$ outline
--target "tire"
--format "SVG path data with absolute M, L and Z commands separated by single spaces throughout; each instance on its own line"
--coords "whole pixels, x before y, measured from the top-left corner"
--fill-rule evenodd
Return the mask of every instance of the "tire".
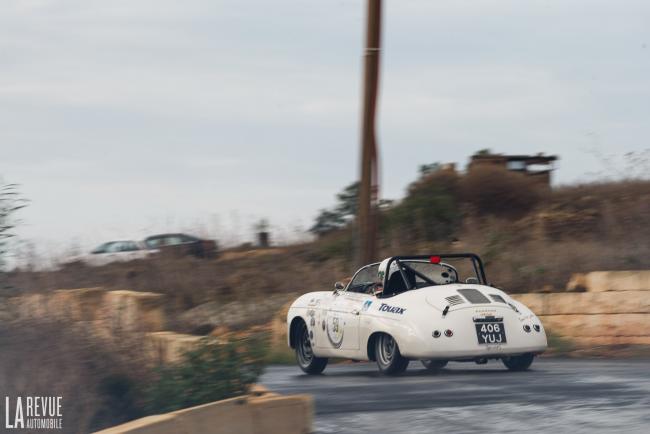
M 397 344 L 393 337 L 387 334 L 380 334 L 375 341 L 375 354 L 378 367 L 381 373 L 387 375 L 395 375 L 403 373 L 406 369 L 409 363 L 407 358 L 402 357 Z
M 297 331 L 295 347 L 296 359 L 297 362 L 302 371 L 311 375 L 316 375 L 322 373 L 328 363 L 328 359 L 316 357 L 313 353 L 307 327 L 305 323 L 301 322 Z
M 432 372 L 436 372 L 445 367 L 448 363 L 448 361 L 442 360 L 421 360 L 422 365 L 427 369 L 425 370 Z
M 503 364 L 511 371 L 524 371 L 528 369 L 531 365 L 535 356 L 531 353 L 526 353 L 526 354 L 504 358 L 502 360 Z

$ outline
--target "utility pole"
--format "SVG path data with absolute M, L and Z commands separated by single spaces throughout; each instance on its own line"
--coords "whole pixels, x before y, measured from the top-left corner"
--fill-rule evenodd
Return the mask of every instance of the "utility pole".
M 359 241 L 359 265 L 364 265 L 377 260 L 378 198 L 379 187 L 378 182 L 378 156 L 375 127 L 379 72 L 381 21 L 381 0 L 368 0 L 367 9 L 367 25 L 364 73 L 363 112 L 361 142 L 361 176 L 359 190 L 358 219 Z

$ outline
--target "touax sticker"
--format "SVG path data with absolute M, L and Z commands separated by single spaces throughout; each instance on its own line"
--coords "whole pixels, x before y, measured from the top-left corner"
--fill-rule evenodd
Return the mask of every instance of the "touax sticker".
M 394 306 L 391 306 L 387 304 L 384 303 L 383 302 L 379 308 L 379 312 L 380 311 L 391 313 L 400 314 L 400 315 L 404 313 L 406 309 Z

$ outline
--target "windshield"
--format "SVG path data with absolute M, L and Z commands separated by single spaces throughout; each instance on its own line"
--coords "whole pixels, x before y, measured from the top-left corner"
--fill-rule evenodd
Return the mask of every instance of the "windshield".
M 452 255 L 446 256 L 417 257 L 409 258 L 396 258 L 391 262 L 384 290 L 384 296 L 391 296 L 409 290 L 432 286 L 459 283 L 466 283 L 485 284 L 482 265 L 478 257 L 471 255 Z

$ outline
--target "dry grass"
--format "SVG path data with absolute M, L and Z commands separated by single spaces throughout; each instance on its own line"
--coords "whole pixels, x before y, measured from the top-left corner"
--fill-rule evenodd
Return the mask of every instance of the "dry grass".
M 43 319 L 17 322 L 4 322 L 0 324 L 0 386 L 4 396 L 8 396 L 15 400 L 19 396 L 61 396 L 64 433 L 85 433 L 124 422 L 140 416 L 136 396 L 136 381 L 146 381 L 147 376 L 134 340 L 124 341 L 118 346 L 112 347 L 100 342 L 84 329 L 83 325 Z M 134 343 L 133 347 L 127 347 L 128 342 Z
M 351 268 L 347 262 L 338 258 L 327 258 L 328 254 L 322 254 L 318 245 L 300 245 L 276 250 L 272 253 L 247 255 L 242 252 L 232 255 L 225 255 L 215 260 L 204 260 L 190 257 L 175 259 L 162 257 L 123 263 L 115 263 L 100 267 L 89 267 L 80 263 L 70 264 L 57 271 L 39 272 L 13 272 L 9 277 L 11 285 L 23 292 L 42 291 L 65 288 L 77 288 L 101 286 L 110 289 L 125 289 L 163 293 L 167 295 L 169 316 L 174 318 L 181 312 L 209 303 L 219 306 L 258 303 L 262 308 L 269 295 L 301 293 L 332 288 L 335 279 L 349 275 Z
M 572 272 L 650 268 L 650 181 L 626 181 L 624 182 L 567 186 L 546 193 L 533 211 L 522 213 L 514 212 L 504 216 L 477 212 L 464 202 L 459 202 L 461 223 L 445 237 L 430 240 L 420 237 L 394 236 L 409 230 L 400 227 L 384 232 L 380 256 L 448 251 L 474 251 L 484 257 L 490 280 L 509 291 L 518 292 L 546 289 L 562 291 Z M 354 272 L 354 247 L 352 230 L 345 229 L 312 243 L 267 250 L 227 252 L 216 260 L 156 258 L 152 260 L 113 264 L 93 268 L 76 263 L 54 272 L 16 272 L 11 274 L 9 282 L 23 291 L 40 291 L 58 288 L 101 286 L 111 289 L 126 289 L 160 292 L 168 295 L 170 311 L 178 313 L 209 302 L 221 305 L 233 302 L 257 303 L 269 294 L 286 294 L 331 289 L 334 282 Z M 458 193 L 458 179 L 435 179 L 436 184 L 445 185 L 446 194 L 456 194 L 466 197 L 467 192 Z M 460 183 L 462 190 L 486 174 L 480 172 L 474 179 Z M 508 187 L 513 180 L 509 178 L 498 185 Z M 519 189 L 516 195 L 521 196 L 526 191 Z M 530 202 L 523 205 L 529 211 Z
M 480 215 L 494 215 L 506 218 L 515 218 L 525 216 L 537 207 L 546 193 L 544 188 L 533 178 L 495 166 L 480 166 L 473 169 L 460 180 L 460 194 L 462 201 L 469 205 Z

